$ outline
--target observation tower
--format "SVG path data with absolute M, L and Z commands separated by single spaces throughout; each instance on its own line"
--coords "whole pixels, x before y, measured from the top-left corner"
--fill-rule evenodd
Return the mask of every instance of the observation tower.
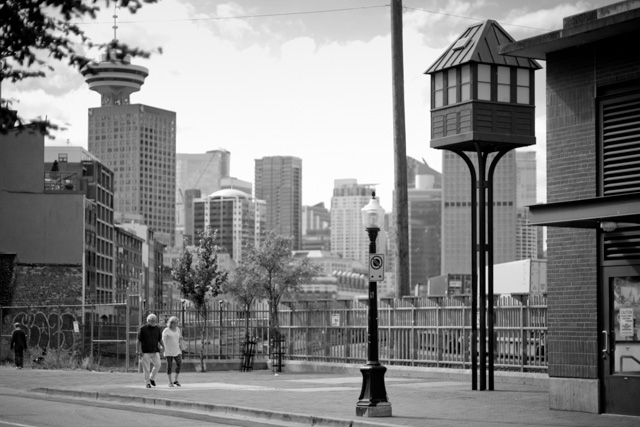
M 131 64 L 131 55 L 126 55 L 122 56 L 120 52 L 114 49 L 108 48 L 106 53 L 102 54 L 99 65 L 92 65 L 83 70 L 82 74 L 85 78 L 90 90 L 98 92 L 101 96 L 101 106 L 120 105 L 129 105 L 130 94 L 139 91 L 149 73 L 148 68 Z M 113 28 L 114 32 L 113 43 L 117 42 L 117 15 L 114 11 L 113 19 L 114 18 Z
M 129 54 L 122 58 L 118 58 L 118 52 L 109 49 L 107 52 L 101 55 L 101 60 L 99 64 L 88 67 L 81 72 L 90 89 L 97 92 L 101 95 L 101 106 L 120 105 L 129 105 L 130 94 L 139 91 L 149 73 L 146 67 L 131 64 L 131 58 Z

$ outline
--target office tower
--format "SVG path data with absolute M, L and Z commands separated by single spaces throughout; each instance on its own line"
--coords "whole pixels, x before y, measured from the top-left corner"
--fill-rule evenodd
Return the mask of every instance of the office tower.
M 331 216 L 329 210 L 325 207 L 323 202 L 314 205 L 302 207 L 302 250 L 312 251 L 311 250 L 329 251 L 331 247 L 330 243 L 331 235 L 330 225 L 331 223 Z
M 265 202 L 254 198 L 246 193 L 236 189 L 224 189 L 202 198 L 194 199 L 194 228 L 196 233 L 210 227 L 217 230 L 216 244 L 224 249 L 236 263 L 241 259 L 243 250 L 249 242 L 259 247 L 265 228 Z
M 130 94 L 139 90 L 149 72 L 145 67 L 132 65 L 129 58 L 119 59 L 110 52 L 102 56 L 100 63 L 85 70 L 83 74 L 90 89 L 101 94 L 101 107 L 89 108 L 88 139 L 88 149 L 114 172 L 114 206 L 119 220 L 142 222 L 155 230 L 155 237 L 166 245 L 173 246 L 175 229 L 176 157 L 176 113 L 142 104 L 130 104 Z
M 184 206 L 184 223 L 183 238 L 187 239 L 188 244 L 192 245 L 195 241 L 196 236 L 194 224 L 194 200 L 202 197 L 201 191 L 198 189 L 190 189 L 185 191 L 183 200 Z M 179 234 L 178 230 L 176 234 Z
M 190 234 L 185 232 L 186 224 L 189 220 L 186 216 L 186 204 L 185 195 L 188 190 L 200 190 L 201 195 L 207 196 L 221 189 L 221 179 L 229 176 L 230 166 L 230 152 L 222 148 L 202 153 L 176 153 L 176 203 L 175 207 L 176 213 L 176 233 Z M 181 244 L 181 240 L 176 243 Z
M 332 252 L 341 254 L 343 258 L 359 261 L 365 265 L 369 264 L 369 237 L 362 224 L 361 209 L 369 203 L 374 187 L 370 184 L 358 184 L 356 179 L 335 179 L 333 194 L 331 201 L 331 244 Z M 386 246 L 386 242 L 384 230 L 378 234 L 376 245 L 378 253 L 383 253 Z
M 443 162 L 442 261 L 441 274 L 471 273 L 471 182 L 469 169 L 463 160 L 453 152 L 443 151 Z M 512 150 L 502 158 L 496 168 L 494 176 L 493 236 L 494 264 L 506 262 L 515 260 L 516 222 L 516 168 L 515 155 Z M 471 155 L 474 166 L 477 170 L 476 155 Z
M 416 285 L 426 285 L 429 278 L 440 275 L 441 261 L 441 235 L 442 213 L 442 189 L 436 187 L 436 183 L 441 183 L 441 174 L 431 168 L 425 163 L 415 170 L 416 174 L 413 180 L 414 186 L 408 189 L 409 258 L 410 278 L 410 287 L 412 291 Z
M 536 173 L 536 155 L 535 151 L 516 151 L 517 179 L 517 218 L 516 241 L 516 259 L 538 259 L 538 252 L 539 238 L 541 238 L 543 227 L 529 227 L 529 210 L 527 206 L 535 204 L 537 196 L 536 191 L 537 186 Z
M 255 198 L 267 202 L 267 229 L 273 231 L 278 235 L 292 238 L 292 249 L 297 250 L 301 249 L 302 233 L 301 225 L 302 219 L 302 160 L 296 157 L 288 156 L 273 156 L 255 160 L 255 177 L 254 181 L 255 191 Z
M 96 204 L 95 213 L 95 229 L 87 231 L 87 237 L 95 242 L 95 252 L 88 252 L 85 258 L 87 270 L 86 281 L 89 286 L 85 294 L 93 303 L 116 303 L 115 261 L 113 223 L 114 217 L 113 194 L 113 172 L 102 164 L 98 158 L 80 146 L 45 146 L 44 166 L 48 179 L 45 183 L 45 189 L 53 191 L 61 190 L 63 185 L 65 190 L 85 192 L 87 198 Z

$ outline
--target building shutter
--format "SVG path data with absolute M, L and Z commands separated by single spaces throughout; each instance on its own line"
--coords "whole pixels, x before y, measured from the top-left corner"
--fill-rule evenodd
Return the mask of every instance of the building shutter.
M 635 193 L 640 193 L 640 93 L 612 98 L 602 101 L 601 106 L 602 175 L 602 196 Z M 640 227 L 626 227 L 604 235 L 604 260 L 610 260 L 635 259 L 640 258 Z
M 602 158 L 603 196 L 640 192 L 640 95 L 610 99 L 602 103 Z

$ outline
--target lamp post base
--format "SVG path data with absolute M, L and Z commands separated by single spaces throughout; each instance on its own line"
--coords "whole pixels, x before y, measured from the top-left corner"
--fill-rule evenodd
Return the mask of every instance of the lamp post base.
M 368 406 L 360 405 L 360 402 L 356 407 L 356 416 L 367 417 L 392 417 L 392 407 L 390 402 L 381 402 L 374 406 Z
M 362 390 L 356 408 L 356 415 L 364 417 L 392 417 L 392 407 L 387 397 L 384 381 L 384 375 L 387 368 L 377 363 L 377 365 L 366 365 L 361 367 L 363 378 Z

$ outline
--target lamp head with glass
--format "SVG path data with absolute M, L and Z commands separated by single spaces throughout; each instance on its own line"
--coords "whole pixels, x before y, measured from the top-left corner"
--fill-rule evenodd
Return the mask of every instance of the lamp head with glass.
M 384 216 L 384 209 L 380 205 L 378 200 L 375 196 L 375 192 L 376 191 L 372 192 L 372 197 L 367 205 L 361 209 L 362 222 L 365 229 L 382 229 Z

